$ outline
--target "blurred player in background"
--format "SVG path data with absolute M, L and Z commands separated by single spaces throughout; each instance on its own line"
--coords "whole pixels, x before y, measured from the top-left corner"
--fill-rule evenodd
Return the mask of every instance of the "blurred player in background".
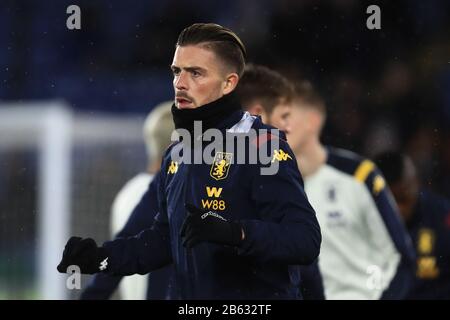
M 375 160 L 378 166 L 385 176 L 399 207 L 401 215 L 405 222 L 414 244 L 417 256 L 417 270 L 414 285 L 408 297 L 410 299 L 450 299 L 450 201 L 421 187 L 415 167 L 412 161 L 409 157 L 398 152 L 389 151 L 378 155 Z
M 171 111 L 172 101 L 167 101 L 158 105 L 150 112 L 145 121 L 143 129 L 143 135 L 146 146 L 148 161 L 147 171 L 140 173 L 127 182 L 117 195 L 113 203 L 111 214 L 111 231 L 116 238 L 134 236 L 143 230 L 151 227 L 154 217 L 157 213 L 157 189 L 155 176 L 159 173 L 162 157 L 171 140 L 171 135 L 174 129 Z M 123 300 L 168 299 L 169 278 L 173 267 L 169 266 L 146 275 L 134 275 L 125 277 L 102 274 L 97 274 L 81 295 L 81 299 L 109 299 L 120 282 L 120 295 Z M 138 206 L 141 199 L 145 200 Z
M 237 89 L 237 94 L 244 109 L 253 115 L 259 115 L 264 123 L 275 127 L 283 131 L 279 135 L 286 140 L 285 134 L 290 131 L 288 119 L 291 107 L 291 101 L 293 93 L 293 88 L 286 78 L 276 71 L 261 65 L 247 64 L 242 78 Z M 301 273 L 300 286 L 302 295 L 305 300 L 324 300 L 324 292 L 322 279 L 317 262 L 307 266 L 300 266 Z
M 247 64 L 242 78 L 237 88 L 237 93 L 243 108 L 251 114 L 260 116 L 263 122 L 279 129 L 287 133 L 289 130 L 287 118 L 291 108 L 290 104 L 292 96 L 292 88 L 287 79 L 277 72 L 267 67 L 261 65 Z
M 323 240 L 319 261 L 320 270 L 323 278 L 326 299 L 404 299 L 412 281 L 414 254 L 410 239 L 399 217 L 397 208 L 389 190 L 381 174 L 372 161 L 363 158 L 349 151 L 322 146 L 320 139 L 321 130 L 325 122 L 326 114 L 325 102 L 315 91 L 309 82 L 302 82 L 295 85 L 293 102 L 289 122 L 288 142 L 296 156 L 300 170 L 305 179 L 305 191 L 317 214 L 322 230 Z

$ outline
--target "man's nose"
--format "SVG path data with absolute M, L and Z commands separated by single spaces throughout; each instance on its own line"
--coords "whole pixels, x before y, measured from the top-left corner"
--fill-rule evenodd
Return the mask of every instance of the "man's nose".
M 174 82 L 175 88 L 178 90 L 187 90 L 188 88 L 187 81 L 187 77 L 186 79 L 187 74 L 183 71 L 182 70 L 176 78 L 175 76 Z

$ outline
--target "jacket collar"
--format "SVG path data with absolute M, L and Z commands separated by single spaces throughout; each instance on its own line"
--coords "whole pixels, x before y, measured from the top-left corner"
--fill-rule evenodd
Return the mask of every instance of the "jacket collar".
M 194 109 L 178 109 L 173 103 L 172 108 L 172 113 L 175 126 L 176 129 L 185 129 L 190 132 L 194 132 L 194 121 L 201 121 L 202 127 L 202 131 L 213 128 L 220 129 L 225 129 L 230 128 L 242 118 L 243 113 L 242 108 L 234 92 L 233 92 L 212 102 Z

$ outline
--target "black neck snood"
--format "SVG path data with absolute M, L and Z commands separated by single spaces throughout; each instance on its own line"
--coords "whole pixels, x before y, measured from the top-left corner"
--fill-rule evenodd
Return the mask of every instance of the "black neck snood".
M 231 124 L 226 123 L 227 118 L 235 112 L 242 109 L 242 108 L 235 94 L 233 92 L 212 102 L 194 109 L 179 109 L 173 104 L 171 109 L 175 126 L 175 129 L 185 129 L 190 132 L 194 132 L 194 121 L 202 121 L 202 131 L 213 128 L 221 129 L 229 125 L 234 125 L 235 121 Z

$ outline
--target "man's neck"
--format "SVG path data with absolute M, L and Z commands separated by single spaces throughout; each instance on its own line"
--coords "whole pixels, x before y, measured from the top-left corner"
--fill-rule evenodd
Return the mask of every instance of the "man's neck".
M 313 174 L 319 170 L 322 165 L 326 162 L 327 157 L 327 153 L 325 147 L 317 140 L 310 142 L 299 150 L 296 150 L 295 154 L 298 164 L 301 173 L 303 177 L 307 177 Z

